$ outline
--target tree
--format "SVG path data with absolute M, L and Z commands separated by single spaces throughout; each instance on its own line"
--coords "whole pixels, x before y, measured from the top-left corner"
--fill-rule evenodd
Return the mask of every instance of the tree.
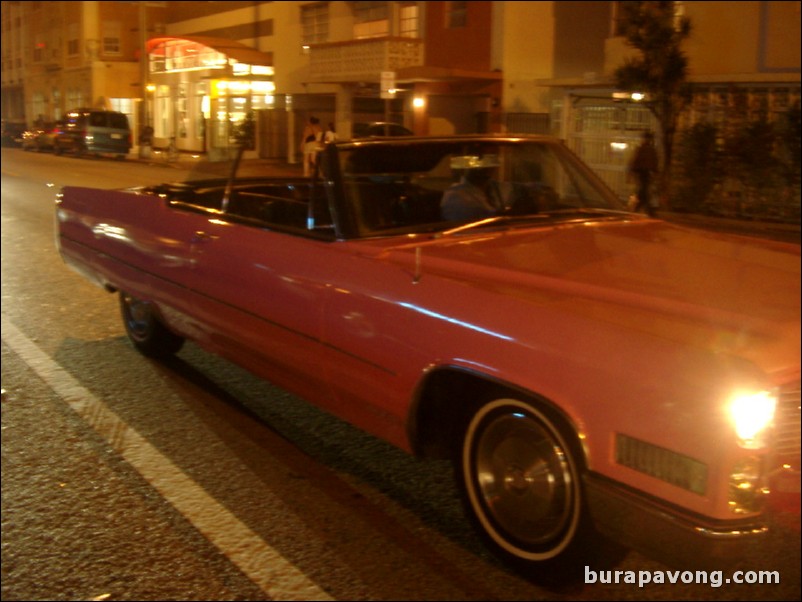
M 688 59 L 680 46 L 691 33 L 691 24 L 688 18 L 675 15 L 674 9 L 675 1 L 643 1 L 639 2 L 622 2 L 623 17 L 621 22 L 627 43 L 640 51 L 639 55 L 625 60 L 614 72 L 616 86 L 620 89 L 632 92 L 638 91 L 646 94 L 645 102 L 658 121 L 662 153 L 662 164 L 658 181 L 659 195 L 664 203 L 670 203 L 671 170 L 675 135 L 680 115 L 690 101 L 690 88 L 687 82 Z

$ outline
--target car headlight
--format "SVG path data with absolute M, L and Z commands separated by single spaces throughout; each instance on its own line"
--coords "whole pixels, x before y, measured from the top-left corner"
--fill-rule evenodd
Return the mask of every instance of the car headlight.
M 729 411 L 740 445 L 747 449 L 758 449 L 766 445 L 765 435 L 767 430 L 773 422 L 777 401 L 776 397 L 768 391 L 738 391 L 730 398 Z

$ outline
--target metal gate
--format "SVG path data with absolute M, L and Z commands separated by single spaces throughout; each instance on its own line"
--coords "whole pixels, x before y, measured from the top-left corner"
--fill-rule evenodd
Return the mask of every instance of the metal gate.
M 645 107 L 632 102 L 617 102 L 602 98 L 581 98 L 567 101 L 563 110 L 567 110 L 564 123 L 566 143 L 576 154 L 584 160 L 621 199 L 626 199 L 633 191 L 634 184 L 628 181 L 627 166 L 631 157 L 641 140 L 641 133 L 645 130 L 650 130 L 659 136 L 657 123 L 651 112 Z

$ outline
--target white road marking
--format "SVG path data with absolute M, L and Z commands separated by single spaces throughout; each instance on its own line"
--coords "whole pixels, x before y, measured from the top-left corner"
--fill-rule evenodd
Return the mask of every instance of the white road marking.
M 96 431 L 172 505 L 273 600 L 329 601 L 333 599 L 247 526 L 240 521 L 137 432 L 121 419 L 101 401 L 95 397 L 8 320 L 2 317 L 2 339 L 84 420 Z

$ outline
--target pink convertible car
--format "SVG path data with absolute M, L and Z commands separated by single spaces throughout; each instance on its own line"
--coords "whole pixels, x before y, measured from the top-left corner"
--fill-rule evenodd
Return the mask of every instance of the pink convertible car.
M 491 549 L 516 568 L 545 582 L 579 578 L 577 567 L 598 565 L 622 544 L 687 569 L 691 563 L 719 568 L 765 531 L 765 502 L 771 483 L 798 479 L 800 375 L 800 247 L 702 232 L 633 214 L 560 141 L 539 137 L 471 136 L 369 140 L 331 144 L 321 154 L 320 173 L 310 179 L 271 179 L 240 165 L 238 176 L 206 179 L 117 191 L 66 186 L 56 204 L 58 246 L 65 263 L 120 298 L 123 323 L 134 346 L 152 357 L 177 352 L 188 338 L 375 435 L 419 456 L 452 458 L 467 515 Z

